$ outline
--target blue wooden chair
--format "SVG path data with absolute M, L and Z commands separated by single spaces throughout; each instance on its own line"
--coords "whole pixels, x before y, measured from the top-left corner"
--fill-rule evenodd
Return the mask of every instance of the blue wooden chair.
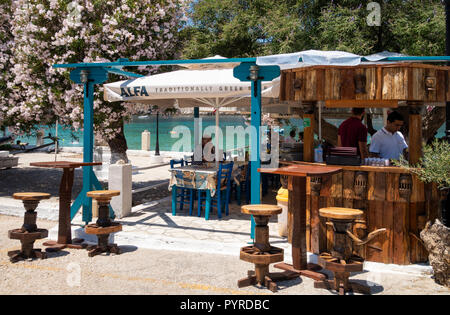
M 176 216 L 176 209 L 179 204 L 180 213 L 183 209 L 184 205 L 189 205 L 189 215 L 192 215 L 195 195 L 194 194 L 195 189 L 192 187 L 179 187 L 175 184 L 172 188 L 172 215 Z M 182 159 L 178 160 L 170 160 L 170 167 L 173 168 L 178 164 L 182 167 L 185 165 L 185 161 Z M 176 173 L 177 180 L 183 181 L 182 175 L 181 174 Z
M 235 184 L 235 195 L 238 205 L 241 205 L 242 196 L 242 192 L 246 193 L 245 194 L 245 198 L 246 204 L 249 204 L 250 200 L 250 190 L 251 192 L 250 185 L 250 178 L 251 162 L 249 161 L 245 168 L 244 176 L 241 176 L 240 180 L 240 185 Z
M 229 204 L 231 188 L 231 176 L 233 168 L 234 162 L 228 163 L 220 163 L 217 175 L 217 184 L 216 191 L 214 197 L 211 197 L 210 190 L 198 190 L 198 216 L 201 216 L 201 212 L 203 204 L 203 201 L 205 201 L 205 219 L 209 221 L 209 216 L 211 208 L 217 208 L 218 218 L 221 219 L 222 215 L 222 209 L 225 209 L 225 215 L 228 216 L 229 212 Z

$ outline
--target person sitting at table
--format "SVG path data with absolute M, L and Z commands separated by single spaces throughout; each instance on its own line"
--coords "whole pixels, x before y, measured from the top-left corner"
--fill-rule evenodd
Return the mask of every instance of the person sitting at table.
M 298 135 L 298 142 L 303 143 L 304 134 L 303 130 L 302 132 L 299 132 Z
M 357 148 L 357 152 L 363 160 L 369 156 L 367 149 L 367 137 L 368 129 L 362 122 L 365 112 L 365 108 L 352 108 L 352 116 L 346 120 L 339 126 L 338 133 L 338 147 L 353 147 Z
M 215 147 L 212 142 L 212 137 L 208 135 L 206 135 L 202 137 L 202 162 L 211 162 L 215 161 Z
M 296 133 L 295 129 L 292 129 L 289 134 L 289 136 L 287 136 L 284 140 L 285 143 L 296 143 L 297 141 L 295 139 Z
M 378 131 L 373 135 L 369 151 L 372 158 L 373 157 L 379 157 L 385 159 L 391 159 L 398 160 L 403 153 L 407 158 L 407 154 L 406 150 L 408 147 L 403 135 L 400 131 L 404 123 L 404 118 L 399 112 L 394 111 L 388 114 L 386 126 Z

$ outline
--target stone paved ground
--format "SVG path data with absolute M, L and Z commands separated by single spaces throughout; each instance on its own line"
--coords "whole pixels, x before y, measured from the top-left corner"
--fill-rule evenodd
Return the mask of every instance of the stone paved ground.
M 0 294 L 5 295 L 17 294 L 72 295 L 101 294 L 138 294 L 151 295 L 155 294 L 184 295 L 222 295 L 233 299 L 232 295 L 263 295 L 267 296 L 284 295 L 331 295 L 335 293 L 326 290 L 314 289 L 314 281 L 305 277 L 279 283 L 279 292 L 273 293 L 260 286 L 252 286 L 244 288 L 237 288 L 237 280 L 245 277 L 248 270 L 253 268 L 250 264 L 240 260 L 238 254 L 228 255 L 200 252 L 186 252 L 181 247 L 177 250 L 157 249 L 148 249 L 137 246 L 119 244 L 123 252 L 119 255 L 101 255 L 90 258 L 85 250 L 65 249 L 56 253 L 49 253 L 47 259 L 43 260 L 22 261 L 14 264 L 10 262 L 7 255 L 8 251 L 18 249 L 18 241 L 8 239 L 7 233 L 0 233 Z M 353 280 L 370 285 L 373 294 L 390 295 L 428 295 L 432 294 L 449 295 L 450 291 L 434 282 L 431 277 L 394 272 L 365 271 L 351 276 Z M 0 215 L 0 232 L 19 227 L 22 223 L 22 218 Z M 55 222 L 43 220 L 37 220 L 38 228 L 51 229 Z M 35 248 L 42 248 L 42 239 L 35 243 Z M 178 308 L 178 305 L 167 305 L 168 308 Z M 157 227 L 151 224 L 147 228 L 152 229 Z M 204 229 L 210 229 L 207 224 Z M 277 270 L 271 267 L 272 272 Z
M 189 216 L 185 211 L 172 217 L 170 196 L 160 200 L 169 192 L 164 184 L 158 189 L 143 192 L 139 205 L 134 207 L 131 215 L 118 221 L 123 224 L 123 231 L 114 235 L 115 241 L 124 249 L 124 254 L 116 256 L 102 256 L 89 259 L 85 251 L 67 250 L 52 255 L 46 260 L 11 264 L 6 255 L 8 250 L 17 249 L 17 241 L 9 240 L 6 233 L 0 233 L 0 294 L 34 294 L 38 292 L 44 294 L 242 294 L 273 294 L 268 291 L 257 287 L 238 289 L 235 282 L 245 276 L 250 264 L 239 260 L 239 249 L 250 241 L 250 221 L 248 216 L 240 213 L 240 208 L 234 203 L 230 209 L 230 215 L 218 221 L 216 212 L 212 214 L 210 221 L 205 221 L 203 212 L 201 217 Z M 33 170 L 28 167 L 30 161 L 49 161 L 54 155 L 32 153 L 20 157 L 18 168 L 0 172 L 0 214 L 5 204 L 15 205 L 15 217 L 0 215 L 0 232 L 21 226 L 23 209 L 9 196 L 21 186 L 25 190 L 35 190 L 53 191 L 55 197 L 42 204 L 41 208 L 49 208 L 51 212 L 57 213 L 57 196 L 60 174 L 44 169 Z M 374 294 L 450 294 L 449 290 L 434 283 L 428 266 L 405 267 L 370 263 L 365 265 L 365 271 L 351 276 L 360 281 L 368 281 Z M 133 184 L 140 188 L 168 180 L 168 171 L 168 166 L 140 171 L 133 175 Z M 313 281 L 307 277 L 282 283 L 279 294 L 332 294 L 328 291 L 313 289 Z M 271 244 L 285 249 L 285 262 L 291 262 L 290 246 L 285 239 L 278 235 L 276 219 L 269 223 Z M 68 286 L 69 269 L 78 266 L 81 272 L 81 286 Z M 38 227 L 50 229 L 49 238 L 54 240 L 58 229 L 55 221 L 47 221 L 39 218 Z M 73 221 L 74 236 L 83 231 L 79 214 Z M 146 167 L 146 158 L 131 157 L 132 163 L 138 167 Z M 72 159 L 79 160 L 79 156 L 62 153 L 57 159 L 62 160 Z M 77 176 L 76 182 L 81 181 Z

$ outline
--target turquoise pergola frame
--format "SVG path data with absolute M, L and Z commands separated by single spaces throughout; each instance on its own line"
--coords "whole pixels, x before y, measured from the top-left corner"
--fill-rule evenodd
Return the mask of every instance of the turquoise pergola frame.
M 108 73 L 113 73 L 130 77 L 140 77 L 141 75 L 121 70 L 123 67 L 138 66 L 171 65 L 215 63 L 241 63 L 234 70 L 234 76 L 242 81 L 251 81 L 252 86 L 251 109 L 251 125 L 259 131 L 261 123 L 261 82 L 272 80 L 280 75 L 280 68 L 277 66 L 256 66 L 256 58 L 231 58 L 229 59 L 189 60 L 147 61 L 139 61 L 131 62 L 126 59 L 120 59 L 116 62 L 102 63 L 54 64 L 53 68 L 73 68 L 70 74 L 70 78 L 73 82 L 84 85 L 84 107 L 83 162 L 89 163 L 93 161 L 93 113 L 94 91 L 95 85 L 104 83 L 108 78 Z M 83 188 L 71 207 L 71 220 L 82 206 L 83 208 L 83 220 L 87 225 L 92 219 L 92 200 L 85 194 L 92 189 L 101 190 L 102 188 L 93 171 L 93 166 L 83 166 Z M 251 204 L 257 204 L 261 203 L 260 196 L 260 173 L 257 171 L 261 164 L 259 148 L 260 144 L 260 135 L 257 131 L 257 139 L 251 139 L 251 150 L 252 154 L 251 173 L 252 180 L 251 189 Z M 254 238 L 254 221 L 252 217 L 251 238 Z M 110 212 L 113 217 L 112 208 Z
M 93 161 L 93 112 L 94 90 L 95 85 L 104 83 L 108 78 L 108 72 L 135 78 L 143 76 L 138 74 L 121 70 L 125 67 L 168 65 L 199 64 L 234 63 L 240 63 L 240 65 L 234 68 L 234 76 L 242 81 L 250 81 L 252 85 L 251 110 L 251 125 L 259 131 L 261 123 L 261 82 L 272 80 L 280 75 L 280 66 L 256 66 L 256 58 L 230 58 L 228 59 L 210 59 L 146 61 L 130 61 L 126 59 L 120 59 L 116 62 L 96 63 L 54 64 L 53 68 L 72 68 L 70 75 L 71 80 L 78 84 L 84 84 L 84 133 L 83 162 L 89 163 Z M 86 196 L 87 191 L 94 189 L 101 190 L 101 186 L 93 171 L 93 166 L 83 166 L 83 188 L 71 207 L 71 220 L 82 206 L 83 210 L 83 221 L 89 223 L 92 219 L 92 199 Z M 260 154 L 260 133 L 256 132 L 256 139 L 251 139 L 251 178 L 251 204 L 261 204 L 260 191 L 261 176 L 257 169 L 261 167 Z M 409 56 L 405 57 L 387 57 L 377 62 L 399 62 L 403 61 L 432 62 L 450 62 L 450 56 Z M 252 217 L 251 238 L 254 239 L 254 221 Z M 370 61 L 363 57 L 361 61 Z M 112 209 L 110 208 L 111 216 L 114 216 Z M 299 62 L 303 61 L 300 57 Z

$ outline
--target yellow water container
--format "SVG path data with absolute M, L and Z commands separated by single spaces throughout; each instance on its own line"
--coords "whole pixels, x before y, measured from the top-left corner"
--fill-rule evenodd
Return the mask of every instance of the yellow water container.
M 276 197 L 278 206 L 282 207 L 282 211 L 278 216 L 278 231 L 279 235 L 283 237 L 287 237 L 288 235 L 288 203 L 289 193 L 288 189 L 280 188 L 278 192 Z

